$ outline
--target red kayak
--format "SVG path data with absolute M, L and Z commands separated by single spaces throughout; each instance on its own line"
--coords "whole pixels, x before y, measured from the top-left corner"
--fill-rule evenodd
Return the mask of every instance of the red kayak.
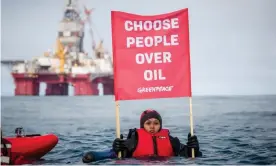
M 17 165 L 26 164 L 30 163 L 33 161 L 41 159 L 41 158 L 49 152 L 57 145 L 58 141 L 58 137 L 53 134 L 48 134 L 42 135 L 38 134 L 26 135 L 22 134 L 23 129 L 21 128 L 17 128 L 16 131 L 17 136 L 13 137 L 1 137 L 2 142 L 1 145 L 1 165 L 4 158 L 6 159 L 5 163 L 17 163 Z

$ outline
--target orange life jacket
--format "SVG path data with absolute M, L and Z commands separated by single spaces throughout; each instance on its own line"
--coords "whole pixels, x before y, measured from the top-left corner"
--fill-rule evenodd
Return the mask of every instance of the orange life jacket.
M 138 137 L 138 141 L 137 146 L 132 156 L 135 157 L 155 156 L 165 157 L 174 156 L 173 148 L 172 147 L 169 137 L 169 130 L 165 129 L 161 129 L 158 133 L 154 134 L 152 134 L 146 131 L 142 128 L 141 129 L 137 129 Z

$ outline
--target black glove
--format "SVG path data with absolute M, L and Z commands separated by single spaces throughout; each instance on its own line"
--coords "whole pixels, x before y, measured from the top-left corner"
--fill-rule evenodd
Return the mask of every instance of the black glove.
M 118 152 L 121 152 L 121 157 L 124 158 L 128 157 L 130 155 L 130 151 L 132 146 L 131 145 L 131 141 L 129 139 L 125 140 L 123 140 L 123 136 L 121 133 L 120 138 L 116 138 L 113 142 L 113 150 L 116 151 L 114 152 L 118 154 Z
M 199 143 L 196 135 L 191 136 L 191 133 L 189 133 L 188 136 L 187 149 L 188 147 L 188 156 L 191 157 L 192 157 L 192 148 L 194 148 L 195 156 L 200 156 L 201 152 L 199 150 Z
M 197 138 L 197 136 L 195 135 L 191 136 L 191 133 L 188 134 L 188 138 L 187 147 L 190 148 L 196 148 L 194 149 L 198 148 L 199 150 L 199 144 Z
M 113 145 L 112 146 L 114 151 L 117 153 L 120 151 L 123 151 L 127 149 L 126 142 L 126 140 L 123 140 L 123 136 L 121 133 L 120 138 L 116 138 L 113 142 Z
M 95 159 L 93 153 L 89 152 L 85 154 L 82 159 L 83 163 L 89 163 L 95 161 Z

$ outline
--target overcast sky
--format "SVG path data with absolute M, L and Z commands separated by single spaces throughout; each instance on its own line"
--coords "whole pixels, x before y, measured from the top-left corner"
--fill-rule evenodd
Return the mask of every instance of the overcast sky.
M 111 51 L 111 29 L 110 10 L 119 10 L 139 14 L 159 14 L 174 11 L 183 8 L 189 8 L 190 18 L 191 61 L 192 73 L 192 90 L 194 95 L 215 94 L 276 94 L 276 0 L 270 0 L 188 0 L 141 0 L 137 1 L 123 0 L 79 0 L 81 5 L 85 4 L 96 9 L 92 15 L 97 40 L 104 38 L 106 47 Z M 62 17 L 65 3 L 65 0 L 2 0 L 1 9 L 2 16 L 1 55 L 1 59 L 31 59 L 35 56 L 39 56 L 49 49 L 53 49 L 57 33 L 58 24 Z M 1 66 L 1 95 L 13 95 L 14 91 L 14 84 L 8 68 Z M 91 53 L 91 40 L 87 32 L 84 48 Z

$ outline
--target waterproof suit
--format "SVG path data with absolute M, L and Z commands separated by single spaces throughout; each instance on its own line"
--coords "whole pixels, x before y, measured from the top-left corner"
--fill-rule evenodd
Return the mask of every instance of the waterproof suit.
M 116 153 L 120 151 L 122 152 L 122 156 L 127 158 L 132 157 L 138 158 L 139 157 L 153 156 L 160 157 L 182 156 L 185 157 L 192 157 L 192 148 L 194 148 L 195 153 L 195 157 L 199 157 L 203 155 L 199 150 L 199 145 L 196 136 L 191 137 L 190 133 L 188 136 L 188 140 L 187 145 L 182 144 L 177 137 L 172 137 L 170 134 L 168 129 L 161 129 L 157 134 L 153 134 L 146 132 L 143 127 L 139 129 L 133 128 L 135 129 L 130 129 L 126 140 L 120 139 L 118 138 L 114 140 L 113 145 L 113 149 Z

